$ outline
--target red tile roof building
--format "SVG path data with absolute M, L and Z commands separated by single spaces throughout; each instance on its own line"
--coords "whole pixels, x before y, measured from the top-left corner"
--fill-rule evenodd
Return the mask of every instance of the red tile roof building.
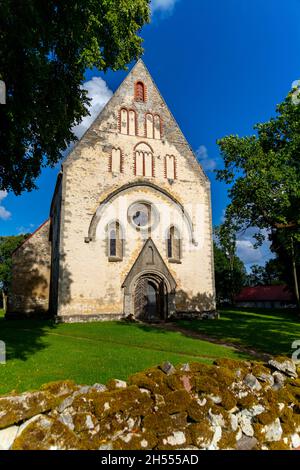
M 295 299 L 294 294 L 290 291 L 286 285 L 269 285 L 271 286 L 266 286 L 244 287 L 238 295 L 236 296 L 235 301 L 236 305 L 242 307 L 248 307 L 277 308 L 283 307 L 295 304 Z

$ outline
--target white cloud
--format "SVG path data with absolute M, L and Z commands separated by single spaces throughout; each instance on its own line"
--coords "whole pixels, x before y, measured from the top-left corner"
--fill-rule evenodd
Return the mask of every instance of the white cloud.
M 300 103 L 299 92 L 300 94 L 300 80 L 295 80 L 292 84 L 292 90 L 294 90 L 292 94 L 292 99 L 294 104 L 297 105 Z
M 7 197 L 7 191 L 0 190 L 0 219 L 4 220 L 8 220 L 11 216 L 11 214 L 2 204 L 3 199 Z
M 262 261 L 263 256 L 260 248 L 255 249 L 252 242 L 249 240 L 237 240 L 236 244 L 237 250 L 237 256 L 246 264 L 253 264 Z
M 209 157 L 207 148 L 203 145 L 202 145 L 197 149 L 196 154 L 197 158 L 201 164 L 204 170 L 209 172 L 214 170 L 217 166 L 217 160 Z
M 174 7 L 178 0 L 152 0 L 151 3 L 151 7 L 153 14 L 155 11 L 159 11 L 168 12 L 172 11 Z
M 237 255 L 244 263 L 248 269 L 252 264 L 265 265 L 266 261 L 274 256 L 270 250 L 270 242 L 268 239 L 268 231 L 264 230 L 260 232 L 265 236 L 265 239 L 261 246 L 257 248 L 254 247 L 256 241 L 252 236 L 259 231 L 256 227 L 251 227 L 241 234 L 237 235 L 236 247 Z
M 90 115 L 84 117 L 80 123 L 72 128 L 73 132 L 79 140 L 87 130 L 112 96 L 113 92 L 109 89 L 105 81 L 100 77 L 92 77 L 92 79 L 86 82 L 82 86 L 82 88 L 87 90 L 87 96 L 91 99 L 89 108 Z M 76 144 L 74 140 L 62 154 L 63 155 L 62 159 L 56 164 L 56 168 L 60 168 L 62 163 Z
M 76 125 L 72 130 L 79 140 L 85 132 L 91 125 L 97 116 L 112 96 L 113 92 L 109 89 L 105 81 L 100 77 L 92 77 L 92 79 L 88 81 L 83 84 L 82 88 L 87 90 L 87 96 L 91 99 L 89 109 L 90 115 L 84 117 L 80 124 Z
M 24 235 L 22 234 L 32 233 L 35 226 L 36 225 L 31 223 L 27 226 L 23 226 L 17 227 L 18 233 L 18 235 Z
M 220 219 L 220 223 L 223 224 L 225 222 L 226 218 L 226 209 L 225 207 L 222 211 L 222 214 Z

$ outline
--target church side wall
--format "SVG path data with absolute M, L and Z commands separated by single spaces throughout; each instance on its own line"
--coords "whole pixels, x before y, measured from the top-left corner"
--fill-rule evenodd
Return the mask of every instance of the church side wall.
M 54 197 L 52 202 L 50 218 L 51 222 L 50 230 L 51 232 L 51 268 L 50 291 L 49 311 L 55 314 L 57 313 L 58 303 L 58 288 L 59 276 L 60 254 L 60 245 L 61 223 L 61 215 L 62 193 L 62 185 L 63 177 L 64 176 L 60 175 L 59 180 Z
M 51 248 L 49 240 L 49 229 L 50 223 L 48 219 L 44 224 L 25 241 L 13 254 L 12 279 L 8 303 L 8 308 L 7 315 L 14 314 L 23 314 L 44 313 L 48 311 L 49 303 L 50 267 L 51 263 Z

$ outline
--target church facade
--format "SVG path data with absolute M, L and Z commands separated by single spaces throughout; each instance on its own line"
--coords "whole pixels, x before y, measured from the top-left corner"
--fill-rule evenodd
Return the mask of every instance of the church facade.
M 215 299 L 210 191 L 210 183 L 163 99 L 142 60 L 139 60 L 90 127 L 65 160 L 58 178 L 52 201 L 49 219 L 13 253 L 13 273 L 7 315 L 52 313 L 60 321 L 86 321 L 128 317 L 148 321 L 163 321 L 175 316 L 215 315 Z

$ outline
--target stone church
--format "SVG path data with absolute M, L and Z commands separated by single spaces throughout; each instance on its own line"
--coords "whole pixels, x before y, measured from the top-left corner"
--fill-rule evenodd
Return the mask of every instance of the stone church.
M 129 317 L 146 321 L 162 321 L 175 317 L 185 317 L 197 315 L 215 316 L 215 304 L 210 183 L 144 64 L 139 60 L 90 127 L 66 158 L 59 173 L 51 205 L 49 219 L 30 236 L 13 254 L 13 275 L 6 317 L 26 315 L 42 315 L 47 312 L 55 315 L 58 321 L 88 321 Z

